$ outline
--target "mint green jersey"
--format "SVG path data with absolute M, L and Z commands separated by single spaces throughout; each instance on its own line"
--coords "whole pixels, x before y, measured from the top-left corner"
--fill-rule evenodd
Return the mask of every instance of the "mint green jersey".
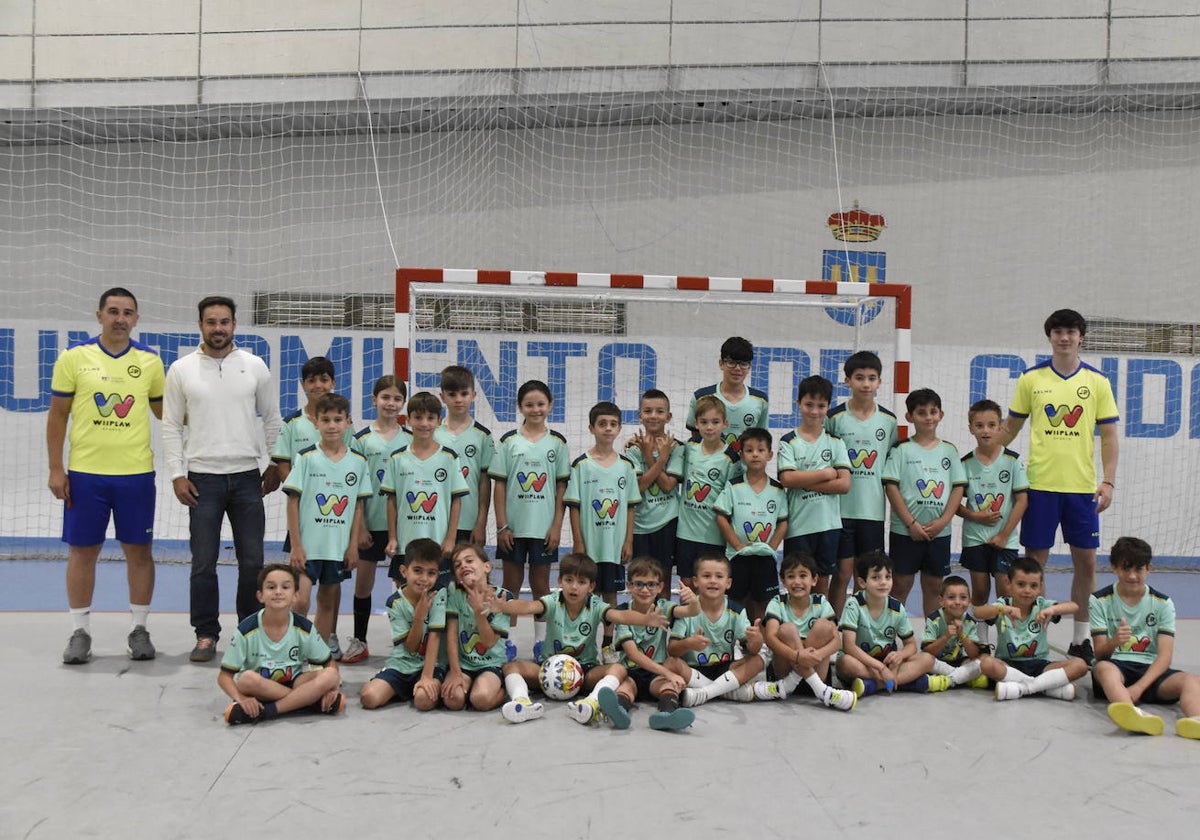
M 299 498 L 299 524 L 301 544 L 308 560 L 320 560 L 341 563 L 353 537 L 352 528 L 356 507 L 370 497 L 372 492 L 365 457 L 348 448 L 338 460 L 332 460 L 316 445 L 300 452 L 292 461 L 292 468 L 283 486 L 284 493 Z
M 546 621 L 546 638 L 542 648 L 542 660 L 556 654 L 566 654 L 576 658 L 584 667 L 599 665 L 599 653 L 596 638 L 597 631 L 603 625 L 606 615 L 612 607 L 596 594 L 589 594 L 576 617 L 571 618 L 561 592 L 555 592 L 539 598 L 544 607 L 543 617 Z
M 890 653 L 899 649 L 914 633 L 907 612 L 899 600 L 889 596 L 883 609 L 878 617 L 873 617 L 870 612 L 865 591 L 860 590 L 847 600 L 839 623 L 839 628 L 856 632 L 856 645 L 873 658 L 881 661 Z
M 617 624 L 614 628 L 613 648 L 622 652 L 622 664 L 630 671 L 638 670 L 639 666 L 630 659 L 623 650 L 625 642 L 632 641 L 642 653 L 656 663 L 661 664 L 667 660 L 668 654 L 667 648 L 670 636 L 670 629 L 636 625 Z M 674 614 L 679 605 L 675 602 L 658 597 L 652 609 L 665 615 L 668 621 L 668 628 L 674 619 Z M 632 610 L 632 604 L 626 602 L 618 607 L 622 610 Z
M 305 664 L 324 665 L 331 661 L 331 654 L 326 642 L 308 619 L 295 613 L 290 613 L 290 625 L 279 641 L 272 640 L 262 626 L 264 610 L 259 611 L 240 622 L 221 661 L 221 670 L 236 674 L 245 671 L 254 671 L 267 680 L 289 684 L 301 674 Z
M 460 668 L 466 672 L 475 672 L 489 668 L 501 668 L 507 660 L 505 641 L 509 634 L 510 618 L 506 613 L 494 612 L 489 619 L 489 624 L 497 635 L 497 641 L 490 647 L 485 647 L 480 640 L 479 631 L 474 612 L 464 591 L 452 582 L 447 589 L 445 608 L 445 621 L 447 625 L 452 618 L 457 619 L 457 639 L 446 638 L 446 644 L 457 644 Z M 495 587 L 496 599 L 502 601 L 511 600 L 511 593 L 500 587 Z M 431 629 L 437 629 L 431 623 Z
M 679 487 L 678 483 L 671 491 L 662 490 L 657 481 L 646 488 L 642 496 L 642 501 L 636 512 L 635 523 L 635 533 L 640 534 L 654 533 L 679 516 Z M 684 448 L 682 442 L 676 440 L 667 460 L 663 473 L 678 480 L 682 473 Z M 641 450 L 638 446 L 629 446 L 624 453 L 632 462 L 638 475 L 643 475 L 648 468 Z
M 776 550 L 770 546 L 770 541 L 782 523 L 787 522 L 788 516 L 786 491 L 776 480 L 768 477 L 764 488 L 757 492 L 743 476 L 732 480 L 725 485 L 713 506 L 715 512 L 728 517 L 732 528 L 745 545 L 740 553 L 749 554 L 775 555 Z M 738 552 L 731 545 L 726 545 L 726 556 L 732 559 Z
M 680 511 L 677 533 L 678 538 L 708 545 L 723 545 L 725 541 L 717 526 L 713 506 L 727 482 L 736 475 L 739 458 L 735 450 L 728 446 L 712 454 L 705 454 L 701 441 L 687 441 L 683 447 L 683 466 L 680 478 Z
M 928 524 L 944 514 L 954 487 L 967 487 L 966 475 L 958 452 L 952 444 L 940 440 L 931 448 L 926 448 L 910 439 L 898 443 L 888 455 L 882 477 L 882 484 L 898 486 L 909 514 L 920 524 Z M 899 513 L 892 510 L 890 532 L 907 535 L 909 531 Z M 940 536 L 949 536 L 947 527 Z
M 420 538 L 429 538 L 441 545 L 451 535 L 449 518 L 453 499 L 464 497 L 468 492 L 456 454 L 442 445 L 427 458 L 416 457 L 409 445 L 393 453 L 389 460 L 381 487 L 381 492 L 395 497 L 397 512 L 397 536 L 399 553 L 411 541 Z
M 710 645 L 703 651 L 687 650 L 681 658 L 691 666 L 710 666 L 730 663 L 734 660 L 735 645 L 743 641 L 750 624 L 745 610 L 725 597 L 721 614 L 714 620 L 709 618 L 703 608 L 697 616 L 679 618 L 674 621 L 671 631 L 671 640 L 679 640 L 687 638 L 699 631 L 710 640 Z
M 825 431 L 814 441 L 808 441 L 798 431 L 792 430 L 780 439 L 777 455 L 777 471 L 781 479 L 784 473 L 790 471 L 810 471 L 828 468 L 850 471 L 850 465 L 844 442 Z M 799 488 L 788 488 L 788 537 L 824 532 L 841 528 L 841 495 Z
M 948 624 L 944 610 L 940 608 L 925 618 L 921 647 L 930 642 L 935 641 L 947 632 Z M 937 652 L 936 658 L 952 665 L 958 665 L 968 658 L 962 643 L 958 638 L 951 638 L 941 651 Z M 965 614 L 962 620 L 962 631 L 969 641 L 979 644 L 978 628 L 976 620 L 969 614 Z
M 1024 466 L 1016 452 L 1005 449 L 989 464 L 983 464 L 974 451 L 961 458 L 967 481 L 963 502 L 972 511 L 995 511 L 1001 514 L 1001 520 L 991 526 L 964 520 L 962 528 L 962 545 L 966 547 L 985 544 L 1002 529 L 1009 520 L 1015 497 L 1028 491 L 1029 484 Z M 1019 549 L 1018 529 L 1013 528 L 1005 548 Z
M 413 623 L 415 608 L 402 591 L 395 591 L 387 600 L 387 613 L 391 628 L 393 648 L 385 666 L 402 674 L 409 675 L 420 672 L 424 666 L 429 634 L 431 630 L 431 618 L 435 618 L 434 608 L 432 604 L 420 628 L 414 628 Z M 410 651 L 406 645 L 408 637 L 413 632 L 419 633 L 421 640 L 417 651 Z M 442 619 L 444 627 L 444 605 Z M 442 592 L 435 594 L 435 600 Z
M 618 455 L 613 464 L 606 466 L 600 464 L 585 452 L 573 461 L 564 502 L 566 506 L 579 510 L 579 526 L 587 554 L 597 563 L 619 563 L 633 507 L 641 501 L 635 467 L 627 457 Z
M 1147 586 L 1144 594 L 1136 605 L 1129 606 L 1116 591 L 1115 585 L 1110 585 L 1089 596 L 1089 618 L 1092 636 L 1103 634 L 1114 640 L 1123 618 L 1131 630 L 1130 640 L 1113 651 L 1111 660 L 1149 664 L 1157 658 L 1159 651 L 1158 636 L 1174 637 L 1176 628 L 1176 610 L 1171 598 Z
M 691 399 L 685 424 L 687 428 L 695 431 L 695 406 L 698 398 L 709 395 L 715 396 L 725 405 L 726 411 L 727 427 L 724 433 L 725 443 L 737 449 L 737 442 L 740 435 L 747 428 L 768 428 L 769 417 L 768 396 L 766 392 L 746 386 L 744 396 L 736 402 L 731 402 L 722 394 L 719 383 L 695 390 Z
M 367 459 L 372 495 L 367 501 L 364 511 L 366 527 L 370 531 L 387 531 L 387 519 L 386 494 L 380 490 L 386 471 L 388 461 L 393 453 L 411 442 L 411 433 L 401 426 L 392 438 L 388 439 L 380 435 L 374 426 L 367 426 L 356 433 L 351 447 Z
M 321 439 L 320 433 L 304 411 L 300 409 L 283 419 L 281 428 L 271 455 L 272 462 L 290 464 L 301 451 L 309 447 L 318 445 Z M 344 437 L 345 444 L 353 449 L 354 431 L 348 427 Z
M 822 619 L 827 619 L 836 623 L 836 616 L 830 602 L 821 593 L 812 593 L 808 596 L 806 605 L 794 603 L 787 592 L 782 592 L 770 601 L 765 609 L 764 625 L 773 620 L 781 624 L 791 623 L 795 626 L 802 642 L 807 638 L 816 622 Z
M 495 442 L 489 429 L 475 422 L 456 435 L 444 423 L 435 430 L 434 439 L 457 454 L 468 494 L 462 497 L 457 530 L 473 530 L 480 511 L 480 480 L 488 471 L 495 453 Z
M 827 431 L 841 439 L 845 445 L 851 470 L 851 488 L 840 500 L 840 514 L 843 519 L 883 521 L 885 517 L 886 499 L 881 483 L 882 471 L 889 451 L 898 441 L 897 420 L 892 412 L 877 403 L 874 413 L 867 420 L 859 420 L 850 409 L 847 402 L 831 410 L 826 418 L 825 427 Z
M 571 464 L 565 436 L 551 429 L 537 441 L 530 441 L 520 434 L 520 430 L 511 430 L 501 437 L 488 473 L 493 480 L 506 483 L 506 524 L 511 527 L 514 538 L 544 539 L 555 518 L 556 482 L 566 481 L 570 474 Z
M 996 619 L 997 633 L 996 657 L 1006 661 L 1050 660 L 1050 649 L 1047 630 L 1035 619 L 1040 612 L 1059 603 L 1039 595 L 1026 618 L 1015 620 L 1002 615 Z M 995 602 L 1011 606 L 1013 599 L 1009 596 L 1003 596 Z M 1051 623 L 1058 623 L 1060 616 L 1054 616 Z

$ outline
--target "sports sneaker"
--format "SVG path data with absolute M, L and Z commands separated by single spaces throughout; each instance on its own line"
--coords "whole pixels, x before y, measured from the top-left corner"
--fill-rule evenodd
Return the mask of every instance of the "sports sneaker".
M 544 716 L 544 706 L 541 702 L 535 703 L 528 698 L 516 698 L 505 703 L 502 708 L 502 716 L 511 723 L 517 724 L 538 719 Z
M 660 711 L 653 713 L 649 716 L 649 725 L 652 730 L 661 731 L 678 731 L 686 728 L 694 723 L 695 715 L 691 710 L 686 708 L 677 708 L 671 711 Z
M 345 695 L 339 692 L 336 696 L 334 701 L 328 709 L 322 709 L 322 701 L 318 700 L 309 707 L 314 713 L 329 715 L 336 715 L 343 711 L 345 707 Z
M 999 701 L 1017 699 L 1025 695 L 1021 690 L 1025 684 L 1014 681 L 1001 681 L 996 683 L 994 691 L 995 699 Z
M 628 711 L 620 703 L 618 695 L 610 688 L 604 687 L 598 692 L 597 701 L 600 709 L 613 725 L 615 729 L 624 730 L 630 727 L 631 719 Z
M 680 696 L 680 704 L 684 707 L 694 707 L 702 705 L 709 700 L 707 694 L 697 689 L 687 687 Z
M 239 704 L 235 702 L 230 705 L 226 710 L 224 714 L 224 720 L 229 726 L 255 722 L 257 719 L 251 717 L 243 710 Z
M 747 683 L 730 692 L 725 696 L 737 702 L 751 702 L 756 699 L 755 686 L 753 683 Z
M 611 645 L 606 645 L 602 647 L 601 656 L 601 663 L 605 665 L 612 665 L 619 664 L 621 660 L 621 655 L 619 651 L 613 649 Z
M 581 724 L 586 725 L 590 724 L 600 713 L 598 701 L 588 698 L 569 702 L 567 710 L 570 717 L 575 721 Z
M 69 665 L 86 664 L 91 658 L 91 635 L 85 630 L 81 628 L 75 630 L 69 639 L 68 644 L 63 653 L 63 663 Z
M 1126 731 L 1155 736 L 1161 735 L 1164 727 L 1162 717 L 1146 714 L 1131 703 L 1116 702 L 1109 705 L 1107 711 L 1110 718 L 1117 726 Z
M 506 639 L 505 643 L 506 661 L 510 662 L 514 661 L 517 657 L 518 652 L 517 647 L 511 639 Z
M 194 647 L 189 656 L 190 661 L 195 662 L 206 662 L 210 661 L 215 657 L 217 640 L 214 638 L 200 635 L 197 639 Z
M 854 710 L 858 697 L 853 691 L 841 690 L 836 690 L 827 686 L 820 699 L 822 704 L 828 707 L 846 711 Z
M 1069 684 L 1046 690 L 1043 692 L 1044 696 L 1066 701 L 1071 701 L 1075 699 L 1076 695 L 1076 688 L 1073 684 Z
M 369 657 L 369 649 L 365 641 L 352 637 L 349 641 L 347 648 L 342 658 L 343 663 L 351 664 L 361 662 Z
M 945 691 L 952 687 L 953 684 L 949 676 L 933 674 L 928 676 L 928 686 L 927 691 L 930 693 Z
M 977 659 L 968 662 L 957 667 L 948 675 L 953 685 L 957 685 L 968 684 L 979 676 L 981 667 L 980 661 Z
M 862 697 L 874 693 L 875 689 L 875 684 L 874 680 L 864 680 L 860 678 L 855 678 L 851 684 L 851 691 L 858 697 Z
M 1092 643 L 1090 639 L 1086 639 L 1082 642 L 1069 644 L 1067 650 L 1068 657 L 1077 657 L 1082 659 L 1090 666 L 1095 665 L 1095 658 Z
M 965 684 L 970 688 L 977 689 L 987 689 L 989 686 L 989 678 L 985 675 L 981 674 Z
M 1177 720 L 1175 726 L 1175 735 L 1190 739 L 1200 739 L 1200 718 L 1194 717 L 1184 717 Z
M 327 640 L 333 661 L 341 661 L 343 658 L 343 654 L 336 634 L 331 634 Z
M 147 629 L 140 625 L 133 628 L 127 638 L 127 649 L 130 659 L 136 661 L 154 660 L 156 654 L 156 649 L 152 643 Z
M 781 700 L 785 699 L 785 695 L 777 681 L 758 681 L 751 684 L 755 700 Z
M 534 643 L 533 650 L 533 658 L 534 662 L 539 663 L 543 661 L 542 657 L 543 641 L 538 641 Z M 514 652 L 514 658 L 515 656 L 515 650 Z

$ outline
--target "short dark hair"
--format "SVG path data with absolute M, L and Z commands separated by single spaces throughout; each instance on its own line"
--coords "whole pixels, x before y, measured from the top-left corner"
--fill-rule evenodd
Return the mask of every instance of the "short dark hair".
M 730 561 L 723 552 L 708 550 L 702 550 L 694 564 L 694 576 L 698 576 L 702 562 L 716 562 L 722 564 L 725 568 L 727 575 L 731 570 L 731 565 Z
M 722 344 L 720 350 L 720 359 L 738 362 L 752 362 L 754 357 L 754 348 L 750 341 L 739 336 L 735 336 L 726 339 Z
M 418 414 L 426 415 L 431 414 L 441 418 L 443 405 L 437 396 L 427 391 L 422 391 L 412 395 L 407 404 L 407 416 L 412 416 Z
M 645 391 L 641 396 L 639 402 L 639 408 L 647 399 L 661 399 L 666 401 L 669 409 L 670 404 L 670 400 L 667 394 L 659 388 L 652 388 Z
M 827 403 L 832 401 L 833 391 L 833 382 L 822 376 L 815 375 L 804 378 L 798 385 L 796 399 L 797 403 L 806 396 L 817 398 L 823 398 Z
M 905 402 L 907 411 L 911 413 L 921 406 L 933 405 L 940 410 L 942 406 L 941 396 L 931 388 L 922 388 L 911 392 L 907 396 Z
M 301 372 L 301 378 L 304 380 L 322 375 L 327 375 L 332 379 L 336 380 L 335 370 L 332 363 L 328 358 L 321 356 L 317 356 L 307 360 L 302 367 Z
M 236 304 L 234 300 L 228 296 L 214 295 L 204 297 L 198 302 L 198 319 L 203 320 L 205 310 L 210 307 L 217 306 L 228 308 L 232 317 L 236 318 Z
M 1004 415 L 1000 405 L 994 401 L 989 399 L 981 399 L 972 404 L 968 411 L 968 421 L 971 422 L 976 414 L 987 412 L 995 412 L 1002 420 Z
M 559 578 L 569 575 L 582 578 L 594 583 L 597 579 L 598 575 L 597 565 L 594 560 L 584 553 L 574 552 L 563 557 L 559 565 Z
M 787 553 L 781 562 L 780 571 L 781 578 L 789 572 L 797 568 L 803 567 L 809 570 L 812 574 L 814 578 L 819 576 L 819 572 L 816 559 L 811 554 L 801 551 Z
M 529 393 L 536 391 L 542 392 L 546 397 L 549 403 L 553 404 L 553 396 L 548 385 L 544 382 L 540 380 L 528 380 L 519 387 L 517 394 L 517 402 L 518 406 Z
M 615 416 L 620 424 L 621 420 L 621 410 L 616 404 L 610 401 L 602 401 L 595 404 L 589 411 L 588 418 L 589 426 L 594 426 L 600 417 L 605 416 Z
M 944 595 L 950 586 L 961 586 L 967 588 L 969 593 L 970 588 L 967 582 L 963 577 L 956 575 L 950 575 L 943 579 L 940 590 L 940 594 Z
M 1122 536 L 1114 543 L 1110 552 L 1110 565 L 1114 568 L 1141 568 L 1149 566 L 1153 561 L 1151 546 L 1144 539 L 1128 536 Z
M 475 379 L 470 370 L 463 366 L 457 365 L 451 365 L 441 369 L 439 389 L 445 393 L 475 389 Z
M 407 565 L 414 560 L 429 563 L 436 565 L 440 563 L 443 557 L 441 545 L 432 539 L 426 538 L 418 538 L 409 542 L 404 548 L 400 565 Z
M 744 430 L 741 434 L 738 439 L 740 447 L 744 448 L 745 444 L 750 441 L 758 441 L 764 443 L 770 450 L 773 440 L 771 433 L 767 430 L 759 427 L 751 427 Z
M 314 414 L 319 417 L 323 413 L 341 412 L 348 417 L 352 416 L 350 409 L 350 404 L 348 399 L 342 395 L 337 393 L 328 393 L 321 396 L 318 400 L 314 408 Z
M 843 366 L 844 375 L 848 379 L 857 371 L 863 369 L 873 370 L 882 377 L 882 363 L 878 355 L 873 352 L 864 350 L 855 352 L 846 359 Z
M 1022 572 L 1028 574 L 1036 574 L 1040 577 L 1044 577 L 1044 570 L 1041 564 L 1035 559 L 1024 554 L 1013 559 L 1010 564 L 1008 575 L 1011 581 L 1016 572 Z
M 871 571 L 877 569 L 882 569 L 892 573 L 894 567 L 891 559 L 888 554 L 880 550 L 863 553 L 857 556 L 854 563 L 856 578 L 866 581 Z
M 626 569 L 626 578 L 630 580 L 637 576 L 648 577 L 654 577 L 662 581 L 663 577 L 663 567 L 654 557 L 647 555 L 641 555 L 632 559 Z
M 1087 323 L 1085 318 L 1077 311 L 1070 309 L 1059 309 L 1049 315 L 1044 324 L 1045 335 L 1049 337 L 1053 329 L 1059 328 L 1068 329 L 1074 328 L 1078 329 L 1081 337 L 1086 335 Z
M 273 572 L 280 571 L 288 573 L 292 578 L 294 586 L 298 587 L 299 583 L 299 570 L 287 563 L 270 563 L 263 566 L 260 570 L 257 577 L 257 591 L 261 592 L 266 580 L 267 576 Z
M 127 289 L 122 287 L 112 287 L 102 293 L 99 299 L 98 310 L 103 310 L 107 299 L 111 297 L 127 297 L 133 300 L 135 311 L 138 306 L 137 300 L 133 293 Z
M 390 374 L 379 377 L 374 384 L 372 394 L 374 396 L 389 388 L 395 388 L 400 392 L 403 398 L 407 398 L 407 389 L 405 383 L 399 380 L 393 375 Z

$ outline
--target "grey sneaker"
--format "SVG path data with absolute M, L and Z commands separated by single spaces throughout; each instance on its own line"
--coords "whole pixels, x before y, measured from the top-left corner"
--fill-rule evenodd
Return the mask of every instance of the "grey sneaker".
M 217 640 L 211 637 L 205 636 L 199 636 L 194 647 L 189 656 L 190 661 L 195 662 L 207 662 L 212 660 L 215 656 L 217 651 L 216 646 Z
M 131 660 L 140 661 L 153 660 L 157 654 L 146 627 L 138 625 L 130 632 L 127 639 L 127 649 Z
M 77 629 L 73 633 L 63 654 L 63 663 L 69 665 L 86 664 L 91 658 L 91 636 L 84 629 Z
M 328 639 L 328 644 L 333 660 L 342 662 L 343 654 L 339 644 L 338 638 L 336 634 L 331 634 Z

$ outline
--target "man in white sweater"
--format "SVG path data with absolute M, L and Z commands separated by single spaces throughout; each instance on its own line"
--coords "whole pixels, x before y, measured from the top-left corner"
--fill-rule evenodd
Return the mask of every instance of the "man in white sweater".
M 267 365 L 259 357 L 235 345 L 236 305 L 230 297 L 209 296 L 198 303 L 202 342 L 195 352 L 179 358 L 167 372 L 163 406 L 162 440 L 167 468 L 177 499 L 188 508 L 192 565 L 190 581 L 190 613 L 197 641 L 189 659 L 198 663 L 213 660 L 220 631 L 217 567 L 223 518 L 229 516 L 239 568 L 236 607 L 239 622 L 260 607 L 255 596 L 258 571 L 262 568 L 265 513 L 262 497 L 278 488 L 279 477 L 276 465 L 260 470 L 278 435 L 281 424 L 277 394 Z

